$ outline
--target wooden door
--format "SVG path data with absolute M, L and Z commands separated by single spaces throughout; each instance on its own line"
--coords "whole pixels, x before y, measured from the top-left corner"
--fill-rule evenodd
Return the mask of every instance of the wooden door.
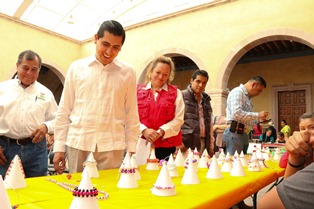
M 279 91 L 278 94 L 278 132 L 281 129 L 280 122 L 283 119 L 285 119 L 287 123 L 291 128 L 292 133 L 299 130 L 299 118 L 302 114 L 306 112 L 306 91 L 304 90 L 295 90 L 293 91 Z

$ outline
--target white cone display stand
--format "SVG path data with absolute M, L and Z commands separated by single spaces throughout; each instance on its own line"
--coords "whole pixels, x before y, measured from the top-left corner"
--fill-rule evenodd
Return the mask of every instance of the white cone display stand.
M 166 162 L 163 162 L 162 168 L 157 179 L 155 183 L 151 189 L 152 194 L 159 196 L 172 196 L 176 194 L 175 186 L 173 183 L 171 178 L 167 167 Z
M 200 182 L 200 181 L 197 175 L 197 167 L 194 165 L 196 162 L 195 158 L 194 160 L 193 154 L 188 156 L 188 161 L 186 161 L 187 163 L 184 175 L 183 176 L 181 183 L 184 184 L 199 184 Z M 193 161 L 195 160 L 195 162 Z
M 210 164 L 211 160 L 206 149 L 205 149 L 200 159 L 198 164 L 198 168 L 208 168 L 209 164 Z
M 225 157 L 224 151 L 221 147 L 220 149 L 220 153 L 218 157 L 217 161 L 219 165 L 222 165 L 224 161 L 226 156 Z
M 150 159 L 147 159 L 146 171 L 147 170 L 159 170 L 158 159 L 157 159 L 155 154 L 155 150 L 154 147 L 151 151 L 149 158 Z
M 270 151 L 268 147 L 264 147 L 262 151 L 262 155 L 266 162 L 267 161 L 271 159 L 271 156 Z
M 227 158 L 226 156 L 225 160 L 222 165 L 221 170 L 223 172 L 230 172 L 233 166 L 233 159 L 232 161 L 231 157 L 229 157 Z
M 130 161 L 131 167 L 135 169 L 135 178 L 136 180 L 140 180 L 141 178 L 138 167 L 136 159 L 136 155 L 134 153 L 131 157 Z
M 86 161 L 85 161 L 83 165 L 84 165 L 84 169 L 87 169 L 89 174 L 90 178 L 97 178 L 99 177 L 99 173 L 97 168 L 97 164 L 96 159 L 95 161 L 92 151 L 89 156 L 88 156 Z
M 120 167 L 120 170 L 125 167 L 126 163 L 130 161 L 131 155 L 129 152 L 130 151 L 127 151 L 124 157 Z
M 12 189 L 25 188 L 26 186 L 25 175 L 23 167 L 20 159 L 18 155 L 16 155 L 11 162 L 9 167 L 6 173 L 6 178 L 5 176 L 4 184 L 6 189 Z
M 177 167 L 183 167 L 184 165 L 184 157 L 180 149 L 179 149 L 176 156 L 175 161 L 175 163 Z
M 234 161 L 233 166 L 230 172 L 230 176 L 244 176 L 246 175 L 244 171 L 243 167 L 239 158 L 238 158 L 234 159 Z
M 206 175 L 206 178 L 211 179 L 219 179 L 223 178 L 223 176 L 220 168 L 217 162 L 217 160 L 215 156 L 215 154 L 212 158 L 212 160 L 208 171 Z
M 249 163 L 248 167 L 248 171 L 257 172 L 263 171 L 262 170 L 262 168 L 258 160 L 257 159 L 253 160 L 253 161 Z
M 264 168 L 266 168 L 267 167 L 265 163 L 265 159 L 264 159 L 262 154 L 261 149 L 257 149 L 256 152 L 256 158 L 257 158 L 259 162 L 261 167 Z
M 276 148 L 275 151 L 273 158 L 273 160 L 277 160 L 275 161 L 280 160 L 281 157 L 280 150 L 279 148 Z
M 251 155 L 250 162 L 251 162 L 255 160 L 256 159 L 258 159 L 256 154 L 256 150 L 253 150 L 252 157 Z
M 129 156 L 129 160 L 125 162 L 125 166 L 124 167 L 120 169 L 121 175 L 119 181 L 117 185 L 118 188 L 137 188 L 138 186 L 135 174 L 135 169 L 131 167 L 130 158 Z
M 248 162 L 246 157 L 243 152 L 244 151 L 241 151 L 240 158 L 240 159 L 242 166 L 248 166 Z
M 97 200 L 95 196 L 79 196 L 81 197 L 75 196 L 70 206 L 70 209 L 85 209 L 87 208 L 98 209 L 100 208 L 98 204 Z M 88 171 L 87 169 L 84 169 L 82 177 L 82 179 L 78 188 L 78 190 L 92 190 L 94 189 L 91 182 Z
M 180 176 L 178 174 L 177 167 L 174 161 L 173 155 L 171 154 L 168 161 L 167 166 L 169 173 L 171 177 L 176 177 Z
M 237 151 L 237 149 L 234 154 L 234 156 L 236 159 L 239 155 Z
M 197 162 L 199 162 L 200 158 L 199 152 L 198 151 L 196 147 L 195 148 L 193 152 L 194 158 L 195 160 L 196 158 Z
M 8 195 L 4 186 L 4 184 L 2 176 L 0 174 L 0 193 L 1 209 L 12 209 L 9 199 Z

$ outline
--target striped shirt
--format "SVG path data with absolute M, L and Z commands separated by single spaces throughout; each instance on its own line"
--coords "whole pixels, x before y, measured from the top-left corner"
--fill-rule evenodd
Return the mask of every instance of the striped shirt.
M 253 105 L 252 100 L 249 96 L 248 92 L 243 84 L 239 84 L 241 85 L 237 87 L 232 90 L 229 94 L 227 100 L 227 123 L 229 123 L 233 120 L 244 124 L 246 129 L 251 130 L 253 127 L 254 123 L 256 123 L 259 119 L 259 113 L 257 112 L 252 112 L 253 110 Z

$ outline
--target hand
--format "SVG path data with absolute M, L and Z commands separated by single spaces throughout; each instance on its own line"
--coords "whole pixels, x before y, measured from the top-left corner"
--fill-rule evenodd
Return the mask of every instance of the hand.
M 48 132 L 48 129 L 46 125 L 45 124 L 41 124 L 43 125 L 38 126 L 36 130 L 31 134 L 31 137 L 33 137 L 32 142 L 34 143 L 38 143 L 42 141 L 42 140 Z
M 7 164 L 7 160 L 3 152 L 3 148 L 1 146 L 0 148 L 0 165 L 5 166 Z
M 260 123 L 261 122 L 267 121 L 266 120 L 267 118 L 269 114 L 270 113 L 266 111 L 263 111 L 259 112 Z
M 161 133 L 153 129 L 148 128 L 144 130 L 143 133 L 143 134 L 147 141 L 152 143 L 156 140 L 161 136 Z
M 63 152 L 55 152 L 54 155 L 53 162 L 55 171 L 59 174 L 62 174 L 66 167 L 65 157 L 65 153 Z
M 308 154 L 310 145 L 309 146 L 310 138 L 310 133 L 307 131 L 295 131 L 292 136 L 290 136 L 288 140 L 286 142 L 286 149 L 289 153 L 290 157 L 294 158 L 295 159 L 299 159 L 299 158 L 303 160 L 307 155 Z
M 179 148 L 181 151 L 182 152 L 186 152 L 188 150 L 185 146 L 183 142 L 179 147 Z

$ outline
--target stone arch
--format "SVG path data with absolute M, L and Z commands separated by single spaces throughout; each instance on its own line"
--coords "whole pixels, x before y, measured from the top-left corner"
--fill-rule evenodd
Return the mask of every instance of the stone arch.
M 251 49 L 263 43 L 271 41 L 280 40 L 289 40 L 298 42 L 306 45 L 314 49 L 314 36 L 303 31 L 298 30 L 294 29 L 284 28 L 279 28 L 277 29 L 273 29 L 259 32 L 245 39 L 231 49 L 230 53 L 226 57 L 223 62 L 219 70 L 220 73 L 217 78 L 216 83 L 216 88 L 218 89 L 227 90 L 227 86 L 229 79 L 229 77 L 234 67 L 240 58 L 247 52 Z
M 280 40 L 289 40 L 301 43 L 306 45 L 314 49 L 314 36 L 310 34 L 300 30 L 288 28 L 279 28 L 277 29 L 273 29 L 257 32 L 259 33 L 254 34 L 243 40 L 231 49 L 229 53 L 224 60 L 219 70 L 219 73 L 216 79 L 216 91 L 211 93 L 212 98 L 214 101 L 214 106 L 218 113 L 224 115 L 225 110 L 228 91 L 227 87 L 228 85 L 230 75 L 235 66 L 241 57 L 251 49 L 263 43 L 271 41 Z
M 168 48 L 170 49 L 165 49 L 158 52 L 151 56 L 147 59 L 145 61 L 141 67 L 140 69 L 143 69 L 138 79 L 138 83 L 144 83 L 146 74 L 147 68 L 150 63 L 156 56 L 165 55 L 171 56 L 182 55 L 187 57 L 191 59 L 200 69 L 207 70 L 207 69 L 204 63 L 193 53 L 187 50 L 178 48 Z M 210 83 L 210 80 L 207 82 Z M 210 84 L 206 85 L 209 86 L 209 85 Z

